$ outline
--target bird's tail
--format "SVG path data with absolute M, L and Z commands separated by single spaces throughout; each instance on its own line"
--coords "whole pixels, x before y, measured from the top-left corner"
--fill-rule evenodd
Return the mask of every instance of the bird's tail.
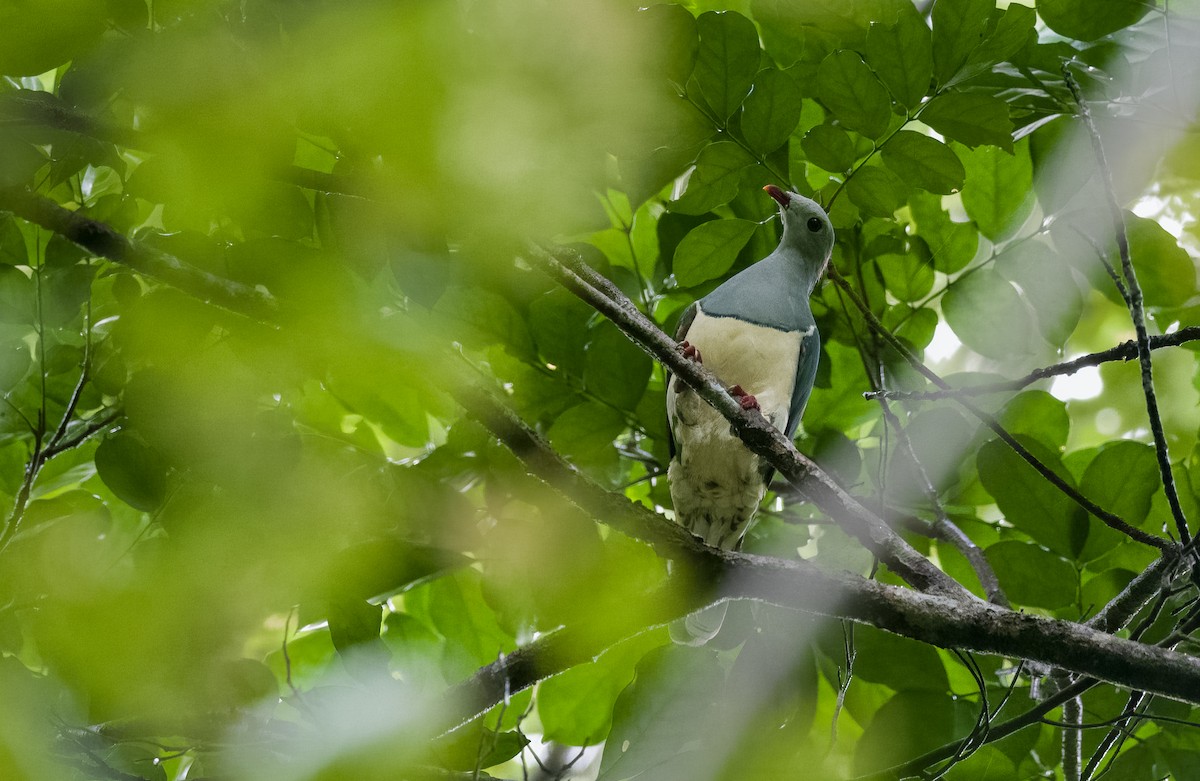
M 673 642 L 680 645 L 697 646 L 703 646 L 719 633 L 727 612 L 728 602 L 720 602 L 672 622 L 669 626 L 670 635 Z

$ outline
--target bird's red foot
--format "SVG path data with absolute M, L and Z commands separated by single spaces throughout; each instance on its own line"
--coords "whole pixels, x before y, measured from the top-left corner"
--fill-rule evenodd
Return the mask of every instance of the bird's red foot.
M 740 385 L 735 385 L 729 388 L 729 393 L 736 398 L 737 398 L 742 408 L 746 410 L 761 410 L 755 396 L 747 393 L 742 389 Z
M 678 343 L 684 356 L 698 364 L 703 364 L 700 350 L 685 340 Z M 687 386 L 677 377 L 674 384 L 674 391 L 681 394 L 687 390 Z

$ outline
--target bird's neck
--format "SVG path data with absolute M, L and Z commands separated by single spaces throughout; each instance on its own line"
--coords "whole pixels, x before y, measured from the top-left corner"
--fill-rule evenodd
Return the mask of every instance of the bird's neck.
M 786 281 L 786 289 L 793 291 L 803 291 L 805 298 L 810 297 L 825 268 L 825 262 L 815 263 L 810 259 L 803 256 L 799 250 L 785 246 L 781 246 L 771 255 L 756 265 L 768 266 L 770 273 L 781 275 Z

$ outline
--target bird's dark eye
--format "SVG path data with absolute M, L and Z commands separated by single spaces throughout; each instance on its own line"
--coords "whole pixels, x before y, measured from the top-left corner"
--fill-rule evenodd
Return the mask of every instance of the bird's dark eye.
M 823 228 L 823 224 L 819 218 L 812 217 L 807 220 L 807 226 L 811 232 L 820 232 Z

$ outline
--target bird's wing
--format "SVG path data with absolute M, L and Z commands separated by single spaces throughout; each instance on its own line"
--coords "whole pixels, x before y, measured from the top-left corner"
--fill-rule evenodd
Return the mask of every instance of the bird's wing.
M 682 341 L 685 337 L 698 311 L 698 302 L 693 302 L 684 311 L 680 318 L 676 331 L 675 338 L 677 342 Z M 676 454 L 676 445 L 670 419 L 668 415 L 667 426 L 669 457 L 674 458 Z M 666 383 L 665 387 L 669 393 L 673 377 L 672 373 L 667 369 L 665 377 Z
M 817 370 L 821 343 L 819 333 L 814 323 L 802 336 L 788 417 L 784 431 L 789 440 L 793 437 L 802 416 L 814 384 Z

